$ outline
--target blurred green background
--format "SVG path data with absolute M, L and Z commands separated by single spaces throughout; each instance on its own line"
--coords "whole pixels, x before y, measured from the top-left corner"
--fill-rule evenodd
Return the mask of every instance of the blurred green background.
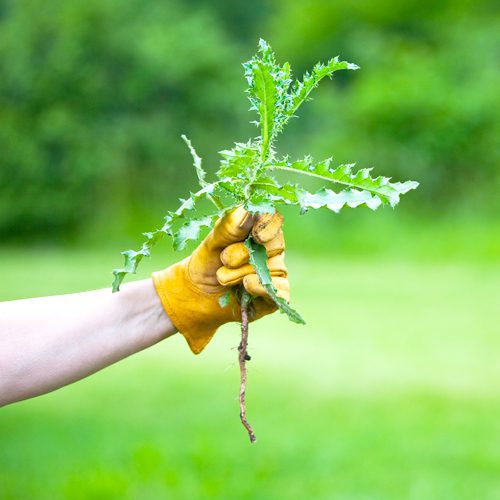
M 286 209 L 286 230 L 294 303 L 309 323 L 301 328 L 276 315 L 252 326 L 248 412 L 260 441 L 250 448 L 238 418 L 237 326 L 226 326 L 200 358 L 190 355 L 180 335 L 61 391 L 0 410 L 0 499 L 104 498 L 294 498 L 387 499 L 500 498 L 500 211 L 498 11 L 493 1 L 300 0 L 245 1 L 32 0 L 0 1 L 0 301 L 109 286 L 111 269 L 121 264 L 120 251 L 140 243 L 140 233 L 160 225 L 162 217 L 193 184 L 195 177 L 181 134 L 188 134 L 212 173 L 217 167 L 217 151 L 253 135 L 241 64 L 254 53 L 259 36 L 269 40 L 281 61 L 289 60 L 298 76 L 318 60 L 338 55 L 361 66 L 361 71 L 342 74 L 323 84 L 280 141 L 279 150 L 297 156 L 334 157 L 336 162 L 356 162 L 399 180 L 418 180 L 421 188 L 405 196 L 397 210 L 360 210 L 302 216 Z M 164 244 L 141 271 L 141 277 L 180 258 Z

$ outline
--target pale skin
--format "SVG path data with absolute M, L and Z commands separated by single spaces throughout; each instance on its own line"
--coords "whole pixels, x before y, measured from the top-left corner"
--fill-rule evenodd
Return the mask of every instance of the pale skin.
M 44 394 L 81 379 L 130 355 L 149 347 L 174 334 L 176 330 L 162 306 L 151 279 L 147 279 L 123 285 L 120 293 L 112 294 L 109 289 L 105 289 L 65 295 L 0 302 L 0 406 Z

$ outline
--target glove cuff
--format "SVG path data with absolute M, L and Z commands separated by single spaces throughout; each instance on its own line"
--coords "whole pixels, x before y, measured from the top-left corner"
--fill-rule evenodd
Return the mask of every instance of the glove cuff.
M 152 277 L 155 288 L 164 308 L 175 327 L 184 337 L 193 353 L 198 354 L 204 349 L 214 335 L 220 325 L 232 319 L 221 318 L 221 312 L 225 317 L 229 311 L 223 311 L 218 302 L 219 295 L 205 293 L 194 286 L 186 273 L 188 258 L 164 270 L 152 273 Z

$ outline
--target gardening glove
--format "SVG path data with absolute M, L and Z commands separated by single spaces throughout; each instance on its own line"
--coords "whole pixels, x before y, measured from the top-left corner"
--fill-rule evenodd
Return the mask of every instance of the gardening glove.
M 278 212 L 255 217 L 240 207 L 218 220 L 213 229 L 193 253 L 185 259 L 164 270 L 152 274 L 153 281 L 163 306 L 177 330 L 185 337 L 193 353 L 198 354 L 203 350 L 220 326 L 228 322 L 241 321 L 241 310 L 239 304 L 231 304 L 222 308 L 218 300 L 228 291 L 227 287 L 242 284 L 249 293 L 255 297 L 250 314 L 250 322 L 275 311 L 277 307 L 267 294 L 249 262 L 249 254 L 243 242 L 251 231 L 254 239 L 265 246 L 268 254 L 268 266 L 278 295 L 289 301 L 289 286 L 284 258 L 284 240 L 281 227 L 283 219 Z

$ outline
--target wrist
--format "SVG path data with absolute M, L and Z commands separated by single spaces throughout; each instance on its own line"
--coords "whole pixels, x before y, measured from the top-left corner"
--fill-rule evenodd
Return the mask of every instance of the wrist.
M 137 323 L 136 331 L 138 335 L 136 340 L 138 349 L 142 349 L 155 344 L 167 338 L 172 335 L 177 331 L 166 311 L 164 309 L 151 279 L 146 279 L 126 284 L 118 294 L 119 300 L 123 301 L 125 310 L 133 317 L 133 321 Z
M 152 278 L 150 278 L 145 280 L 144 290 L 145 298 L 149 306 L 149 313 L 151 316 L 154 324 L 156 325 L 152 332 L 152 336 L 156 336 L 158 341 L 163 340 L 176 333 L 177 329 L 167 312 L 164 308 L 155 288 Z

